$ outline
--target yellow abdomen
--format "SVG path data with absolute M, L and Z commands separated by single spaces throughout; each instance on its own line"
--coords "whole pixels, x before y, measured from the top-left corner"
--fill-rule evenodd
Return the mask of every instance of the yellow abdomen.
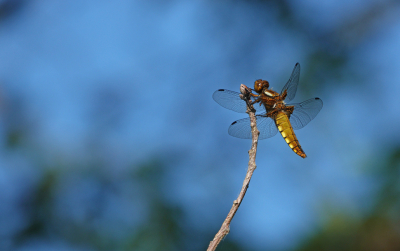
M 288 116 L 283 112 L 281 111 L 276 115 L 275 120 L 276 126 L 290 148 L 297 154 L 303 158 L 307 157 L 306 156 L 306 155 L 302 149 L 298 141 L 291 125 Z

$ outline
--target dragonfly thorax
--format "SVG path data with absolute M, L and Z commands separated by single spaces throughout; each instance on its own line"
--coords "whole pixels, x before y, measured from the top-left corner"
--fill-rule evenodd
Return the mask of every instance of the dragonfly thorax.
M 273 97 L 277 96 L 280 95 L 275 92 L 271 90 L 265 89 L 264 89 L 263 93 L 267 96 L 272 98 Z

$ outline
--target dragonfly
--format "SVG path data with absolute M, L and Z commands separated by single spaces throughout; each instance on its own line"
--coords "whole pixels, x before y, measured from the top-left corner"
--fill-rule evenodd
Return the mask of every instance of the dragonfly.
M 256 111 L 256 115 L 257 127 L 260 132 L 259 139 L 264 139 L 272 137 L 276 135 L 278 131 L 292 150 L 303 159 L 307 157 L 299 142 L 294 131 L 302 128 L 315 118 L 323 106 L 322 100 L 317 97 L 309 99 L 300 103 L 285 103 L 292 101 L 296 94 L 300 76 L 300 64 L 297 62 L 289 79 L 280 93 L 276 92 L 269 87 L 269 82 L 265 80 L 259 79 L 254 82 L 254 89 L 249 89 L 256 93 L 250 92 L 250 102 Z M 220 106 L 239 113 L 245 113 L 247 110 L 247 105 L 240 93 L 234 91 L 223 89 L 219 89 L 213 93 L 213 98 Z M 228 133 L 232 136 L 239 138 L 248 139 L 252 138 L 250 123 L 250 118 L 245 118 L 233 122 L 228 129 Z

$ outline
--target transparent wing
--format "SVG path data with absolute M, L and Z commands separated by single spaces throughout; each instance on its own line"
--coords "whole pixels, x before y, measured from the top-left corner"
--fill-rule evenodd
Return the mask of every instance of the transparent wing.
M 225 108 L 235 111 L 235 112 L 244 113 L 247 111 L 247 106 L 245 101 L 240 98 L 240 93 L 237 92 L 224 89 L 219 89 L 213 93 L 213 99 L 219 104 Z M 261 106 L 258 104 L 254 104 L 254 109 L 255 107 L 256 112 L 265 112 L 265 108 L 262 104 Z M 256 99 L 253 97 L 251 97 L 252 101 Z
M 251 139 L 252 137 L 251 129 L 250 124 L 250 118 L 245 118 L 236 121 L 232 123 L 228 130 L 229 135 L 239 138 L 247 139 Z M 257 125 L 257 127 L 260 132 L 259 139 L 264 139 L 269 138 L 275 135 L 278 131 L 274 121 L 270 118 L 265 116 L 265 114 L 261 115 L 256 115 Z
M 323 103 L 321 99 L 317 98 L 313 98 L 303 102 L 295 104 L 289 104 L 286 106 L 294 106 L 294 110 L 292 114 L 290 116 L 290 122 L 294 130 L 295 129 L 300 129 L 302 128 L 306 125 L 313 119 L 314 119 L 319 112 L 322 108 L 323 107 Z
M 297 62 L 288 81 L 283 88 L 281 92 L 281 95 L 286 89 L 287 91 L 287 96 L 285 100 L 287 102 L 291 101 L 295 96 L 296 95 L 297 87 L 299 81 L 300 73 L 300 64 L 298 63 Z

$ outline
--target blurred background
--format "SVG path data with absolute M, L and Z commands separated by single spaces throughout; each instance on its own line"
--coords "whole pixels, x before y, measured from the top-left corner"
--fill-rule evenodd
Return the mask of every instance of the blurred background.
M 302 64 L 300 82 L 295 103 L 317 96 L 324 101 L 324 107 L 316 118 L 296 134 L 308 157 L 303 159 L 295 155 L 279 135 L 259 142 L 255 173 L 243 202 L 231 224 L 231 232 L 216 250 L 400 250 L 400 79 L 400 2 L 388 0 L 348 1 L 253 0 L 211 1 L 156 0 L 146 1 L 58 1 L 0 0 L 0 250 L 167 250 L 205 250 L 220 227 L 239 192 L 247 169 L 250 141 L 230 137 L 226 131 L 232 122 L 247 116 L 223 108 L 212 100 L 213 91 L 222 88 L 238 91 L 241 83 L 252 86 L 256 79 L 265 79 L 279 92 L 288 79 L 296 62 Z

